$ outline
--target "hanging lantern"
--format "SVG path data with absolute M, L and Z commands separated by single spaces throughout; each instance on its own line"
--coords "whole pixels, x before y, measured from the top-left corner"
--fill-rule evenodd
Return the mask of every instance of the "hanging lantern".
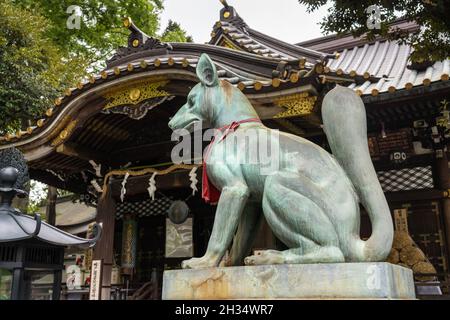
M 179 201 L 174 201 L 168 210 L 168 216 L 171 222 L 175 224 L 181 224 L 185 222 L 188 217 L 189 213 L 189 208 L 185 202 L 183 201 L 177 200 Z

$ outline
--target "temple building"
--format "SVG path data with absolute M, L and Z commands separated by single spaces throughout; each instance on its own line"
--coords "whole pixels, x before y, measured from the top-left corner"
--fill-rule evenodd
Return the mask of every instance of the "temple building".
M 0 137 L 0 150 L 16 146 L 27 159 L 31 177 L 46 184 L 78 194 L 84 201 L 97 207 L 96 221 L 103 224 L 103 234 L 93 251 L 91 259 L 102 263 L 101 298 L 160 299 L 162 274 L 167 269 L 180 268 L 181 261 L 205 252 L 214 219 L 215 208 L 201 200 L 201 165 L 195 163 L 175 165 L 171 162 L 171 152 L 176 143 L 168 126 L 169 120 L 186 101 L 187 94 L 198 81 L 195 68 L 201 54 L 207 53 L 217 66 L 219 77 L 241 90 L 251 102 L 266 126 L 304 137 L 330 151 L 323 131 L 320 111 L 322 98 L 336 84 L 351 88 L 364 100 L 367 114 L 370 153 L 381 184 L 391 209 L 396 229 L 394 247 L 387 261 L 412 268 L 416 275 L 417 287 L 424 281 L 434 282 L 440 294 L 449 295 L 450 209 L 450 178 L 447 148 L 450 124 L 450 60 L 415 63 L 409 61 L 411 46 L 380 38 L 371 41 L 350 36 L 327 36 L 295 44 L 287 43 L 252 29 L 233 7 L 224 4 L 208 44 L 186 43 L 164 43 L 145 34 L 128 17 L 123 22 L 129 33 L 128 45 L 118 49 L 102 72 L 66 90 L 34 125 L 26 130 Z M 263 224 L 252 250 L 284 247 L 273 235 L 267 224 Z M 414 23 L 400 20 L 394 26 L 409 32 L 418 32 L 419 26 Z M 362 237 L 367 238 L 371 231 L 367 214 L 362 214 Z M 202 154 L 193 151 L 192 158 L 201 158 Z

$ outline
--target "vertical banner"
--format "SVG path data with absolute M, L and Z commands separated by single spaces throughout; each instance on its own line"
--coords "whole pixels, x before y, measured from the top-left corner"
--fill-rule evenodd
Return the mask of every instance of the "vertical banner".
M 102 269 L 102 260 L 94 260 L 92 261 L 91 272 L 91 278 L 90 285 L 89 300 L 100 300 Z
M 137 233 L 137 222 L 133 215 L 129 214 L 124 216 L 123 224 L 122 243 L 122 253 L 121 266 L 125 274 L 126 273 L 131 274 L 136 265 L 136 255 Z
M 398 231 L 402 231 L 408 233 L 409 233 L 408 226 L 408 210 L 406 209 L 397 209 L 395 210 L 394 211 L 394 216 L 395 230 Z
M 87 249 L 85 251 L 84 263 L 85 269 L 89 269 L 91 267 L 92 263 L 93 253 L 93 249 L 91 248 Z M 89 223 L 86 235 L 86 238 L 92 238 L 94 235 L 93 229 L 94 229 L 95 222 L 94 222 L 90 224 Z
M 186 221 L 180 224 L 176 224 L 170 221 L 170 219 L 166 219 L 166 233 L 165 256 L 167 258 L 176 258 L 193 257 L 193 222 L 192 218 L 188 218 Z

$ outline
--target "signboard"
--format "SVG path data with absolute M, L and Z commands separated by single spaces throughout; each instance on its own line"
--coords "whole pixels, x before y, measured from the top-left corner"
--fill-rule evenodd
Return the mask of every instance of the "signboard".
M 382 135 L 372 135 L 368 137 L 368 142 L 370 155 L 374 158 L 378 158 L 389 157 L 391 153 L 396 152 L 404 152 L 407 156 L 414 153 L 411 130 L 407 128 L 405 129 L 401 129 L 394 132 L 389 132 Z
M 101 285 L 102 269 L 102 260 L 94 260 L 92 261 L 91 272 L 90 287 L 89 300 L 100 300 Z

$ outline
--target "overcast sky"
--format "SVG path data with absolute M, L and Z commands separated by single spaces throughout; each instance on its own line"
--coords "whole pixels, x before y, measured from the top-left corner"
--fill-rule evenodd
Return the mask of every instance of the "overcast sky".
M 308 14 L 305 7 L 300 5 L 297 0 L 228 0 L 229 5 L 233 6 L 251 28 L 279 39 L 291 43 L 295 43 L 319 37 L 322 35 L 318 24 L 326 14 L 327 9 L 323 7 L 311 14 Z M 209 41 L 212 28 L 215 22 L 219 20 L 219 13 L 222 6 L 219 0 L 164 0 L 165 9 L 162 15 L 161 22 L 161 29 L 165 28 L 169 19 L 179 22 L 184 29 L 193 37 L 195 42 L 202 43 Z

